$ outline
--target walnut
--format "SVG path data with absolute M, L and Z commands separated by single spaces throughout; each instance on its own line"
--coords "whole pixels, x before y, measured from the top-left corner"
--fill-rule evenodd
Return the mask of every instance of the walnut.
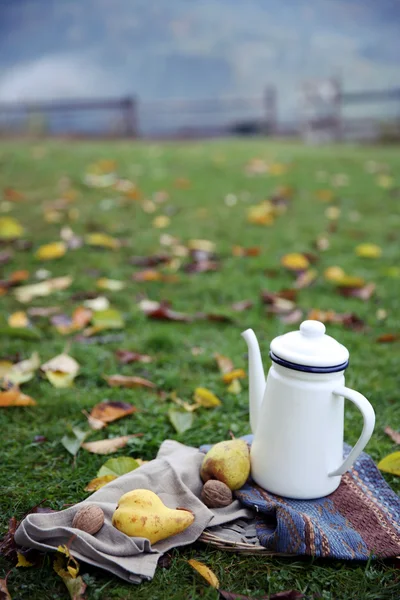
M 89 504 L 82 507 L 75 515 L 72 522 L 72 527 L 79 529 L 93 535 L 100 530 L 104 523 L 104 513 L 102 509 L 96 505 L 91 505 Z
M 233 499 L 231 490 L 226 484 L 218 480 L 208 480 L 203 486 L 200 498 L 204 504 L 210 508 L 218 508 L 227 506 L 232 503 Z

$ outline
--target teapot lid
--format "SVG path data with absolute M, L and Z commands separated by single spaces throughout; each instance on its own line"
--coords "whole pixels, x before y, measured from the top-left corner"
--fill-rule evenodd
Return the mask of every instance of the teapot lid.
M 325 334 L 325 325 L 321 322 L 314 320 L 306 320 L 300 324 L 300 329 L 277 337 L 271 342 L 270 349 L 270 356 L 273 361 L 292 369 L 311 372 L 324 373 L 335 372 L 343 370 L 348 366 L 349 352 L 345 347 L 330 336 Z

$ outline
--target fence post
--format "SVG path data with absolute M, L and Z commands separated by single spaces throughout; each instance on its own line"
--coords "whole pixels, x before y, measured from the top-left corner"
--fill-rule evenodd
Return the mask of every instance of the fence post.
M 136 98 L 132 97 L 128 97 L 122 101 L 123 115 L 125 126 L 125 133 L 126 137 L 138 137 L 137 109 L 137 103 Z
M 265 135 L 272 135 L 276 134 L 277 130 L 277 94 L 275 86 L 271 85 L 268 85 L 265 90 L 264 96 L 265 114 Z

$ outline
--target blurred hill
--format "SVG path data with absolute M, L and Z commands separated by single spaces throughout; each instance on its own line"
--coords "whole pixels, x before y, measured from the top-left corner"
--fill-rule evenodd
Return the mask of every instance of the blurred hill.
M 328 76 L 340 76 L 346 89 L 383 88 L 400 84 L 400 35 L 400 2 L 396 0 L 294 0 L 287 2 L 276 0 L 0 0 L 0 101 L 8 101 L 79 96 L 119 96 L 136 92 L 143 99 L 183 97 L 196 99 L 225 95 L 262 95 L 266 82 L 277 85 L 279 92 L 279 106 L 282 116 L 290 118 L 295 109 L 297 83 L 303 79 Z

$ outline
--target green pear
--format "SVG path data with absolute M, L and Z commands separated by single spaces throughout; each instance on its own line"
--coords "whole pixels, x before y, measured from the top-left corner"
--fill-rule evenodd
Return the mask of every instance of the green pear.
M 203 481 L 205 482 L 211 479 L 216 479 L 223 482 L 232 490 L 236 490 L 242 487 L 248 478 L 250 473 L 250 456 L 248 444 L 244 440 L 236 439 L 227 441 L 219 442 L 212 447 L 205 456 L 201 468 L 200 474 Z

